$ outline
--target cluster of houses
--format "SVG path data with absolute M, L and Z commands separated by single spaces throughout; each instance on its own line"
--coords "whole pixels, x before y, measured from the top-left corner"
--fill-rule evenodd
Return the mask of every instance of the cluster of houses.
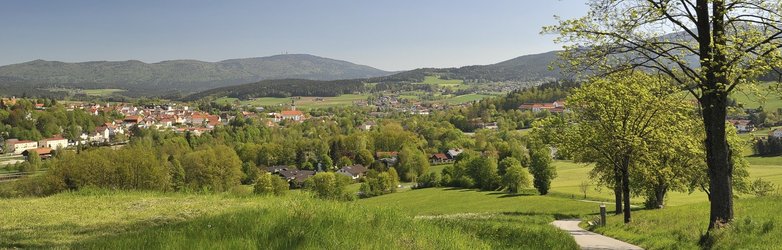
M 45 139 L 38 141 L 34 141 L 13 139 L 9 139 L 4 142 L 4 152 L 18 155 L 22 155 L 27 156 L 31 151 L 35 151 L 41 158 L 47 158 L 51 156 L 52 150 L 62 149 L 69 146 L 69 141 L 66 139 L 59 136 L 54 137 Z
M 84 110 L 93 115 L 99 115 L 102 113 L 123 115 L 124 119 L 116 120 L 103 124 L 90 133 L 86 133 L 81 136 L 82 142 L 87 143 L 97 143 L 108 142 L 118 135 L 124 135 L 131 127 L 136 126 L 140 128 L 150 128 L 164 130 L 173 130 L 179 132 L 184 132 L 188 131 L 196 135 L 199 135 L 216 127 L 223 125 L 224 119 L 220 116 L 192 110 L 187 106 L 180 106 L 175 104 L 161 105 L 153 105 L 138 107 L 132 104 L 125 103 L 115 104 L 95 104 L 73 103 L 68 106 L 68 110 L 80 109 Z
M 266 171 L 270 173 L 278 176 L 288 181 L 291 187 L 301 187 L 306 180 L 322 170 L 300 170 L 293 166 L 273 166 L 266 168 Z M 369 169 L 362 165 L 357 164 L 349 166 L 344 166 L 335 172 L 350 177 L 351 179 L 356 180 L 364 176 Z
M 455 160 L 457 156 L 463 152 L 463 150 L 461 149 L 450 149 L 446 152 L 442 153 L 437 153 L 430 155 L 429 159 L 432 164 L 444 164 L 451 163 Z
M 728 119 L 727 121 L 734 126 L 738 133 L 745 133 L 754 131 L 755 129 L 754 125 L 751 120 L 743 119 Z
M 541 112 L 543 111 L 547 111 L 551 113 L 562 113 L 566 111 L 565 102 L 560 100 L 549 103 L 527 103 L 520 105 L 518 109 L 524 111 L 531 111 L 535 113 Z

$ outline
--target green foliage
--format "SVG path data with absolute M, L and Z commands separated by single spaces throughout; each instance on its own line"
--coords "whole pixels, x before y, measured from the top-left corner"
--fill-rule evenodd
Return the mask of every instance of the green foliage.
M 440 187 L 442 183 L 442 178 L 440 173 L 436 172 L 430 172 L 430 173 L 422 175 L 417 181 L 416 186 L 416 188 Z
M 378 173 L 371 170 L 360 187 L 360 197 L 365 198 L 372 197 L 391 193 L 396 192 L 399 182 L 398 177 L 394 168 L 390 168 L 388 172 L 384 172 Z
M 336 166 L 338 167 L 342 167 L 349 166 L 353 165 L 353 163 L 350 158 L 346 156 L 341 156 L 338 161 Z
M 91 186 L 108 188 L 123 189 L 168 190 L 171 186 L 171 177 L 164 161 L 156 157 L 152 151 L 142 145 L 130 145 L 118 150 L 113 150 L 106 148 L 84 151 L 77 155 L 67 151 L 60 154 L 57 159 L 52 159 L 54 167 L 46 174 L 55 176 L 61 179 L 69 189 L 78 189 Z
M 274 195 L 279 196 L 284 195 L 288 191 L 289 187 L 288 183 L 280 177 L 273 175 L 269 173 L 260 173 L 255 182 L 253 190 L 255 194 L 268 195 Z
M 320 172 L 307 179 L 304 184 L 304 188 L 313 192 L 315 196 L 322 199 L 335 200 L 352 200 L 354 196 L 346 191 L 346 186 L 351 183 L 350 177 L 344 175 L 331 172 Z
M 206 189 L 219 192 L 229 190 L 233 187 L 240 184 L 242 173 L 241 169 L 242 165 L 241 161 L 234 151 L 226 146 L 222 145 L 218 145 L 213 147 L 206 147 L 184 155 L 182 163 L 185 168 L 185 184 L 190 190 Z
M 497 172 L 497 164 L 496 159 L 487 157 L 477 157 L 471 159 L 467 165 L 467 172 L 471 178 L 475 181 L 474 185 L 482 190 L 495 190 L 499 188 L 500 184 L 501 178 Z
M 242 164 L 242 169 L 243 177 L 241 183 L 245 185 L 250 184 L 252 184 L 254 180 L 259 179 L 257 178 L 261 175 L 261 171 L 254 163 L 250 162 L 245 162 L 243 163 Z
M 754 195 L 760 197 L 771 195 L 776 189 L 775 185 L 769 181 L 765 181 L 760 178 L 758 178 L 750 183 L 749 186 L 749 192 Z
M 544 147 L 538 147 L 530 150 L 530 155 L 531 163 L 529 169 L 533 177 L 533 185 L 538 191 L 542 195 L 546 195 L 549 191 L 552 179 L 556 178 L 557 175 L 555 167 L 551 165 L 551 158 L 550 153 L 548 149 Z
M 502 184 L 507 188 L 508 192 L 513 193 L 518 193 L 521 189 L 530 187 L 530 177 L 528 172 L 526 169 L 522 168 L 520 164 L 510 164 L 506 169 L 506 171 L 502 177 Z M 506 159 L 512 159 L 511 157 Z
M 425 153 L 420 150 L 411 144 L 405 144 L 402 149 L 399 153 L 399 158 L 398 171 L 400 176 L 403 181 L 416 181 L 417 178 L 423 174 L 427 173 L 430 166 L 429 160 Z

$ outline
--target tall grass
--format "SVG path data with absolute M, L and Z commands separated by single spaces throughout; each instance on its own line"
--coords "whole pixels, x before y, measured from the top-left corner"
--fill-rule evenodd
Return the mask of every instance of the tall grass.
M 548 224 L 555 219 L 553 216 L 540 215 L 530 215 L 515 213 L 502 213 L 500 214 L 481 214 L 461 216 L 444 216 L 432 217 L 430 220 L 434 223 L 444 228 L 451 228 L 476 237 L 482 240 L 490 245 L 492 249 L 578 249 L 579 247 L 568 233 L 555 228 Z
M 487 244 L 471 236 L 419 221 L 414 220 L 409 216 L 390 209 L 362 207 L 356 204 L 317 200 L 300 196 L 281 198 L 269 198 L 274 205 L 259 209 L 243 209 L 237 212 L 197 219 L 192 221 L 154 227 L 131 233 L 97 238 L 75 244 L 71 247 L 78 249 L 156 249 L 165 248 L 188 249 L 460 249 L 489 248 Z
M 782 206 L 782 197 L 778 196 L 769 197 L 736 199 L 735 204 L 736 219 L 726 227 L 713 233 L 708 237 L 704 237 L 708 225 L 709 203 L 702 203 L 665 208 L 658 210 L 647 210 L 635 212 L 631 223 L 626 225 L 622 222 L 621 216 L 612 216 L 608 218 L 606 227 L 600 227 L 593 229 L 597 232 L 633 243 L 648 249 L 698 249 L 702 248 L 723 249 L 778 249 L 782 244 L 782 215 L 779 211 Z

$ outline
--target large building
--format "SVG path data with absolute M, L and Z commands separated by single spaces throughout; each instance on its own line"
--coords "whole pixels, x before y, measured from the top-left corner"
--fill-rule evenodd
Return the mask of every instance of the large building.
M 39 146 L 42 147 L 54 149 L 65 148 L 68 146 L 68 140 L 64 138 L 60 138 L 54 137 L 56 138 L 50 138 L 44 139 L 38 142 Z
M 14 154 L 21 154 L 26 151 L 32 149 L 36 149 L 38 146 L 38 142 L 32 141 L 20 140 L 22 141 L 15 139 L 10 139 L 6 141 L 7 151 L 5 152 L 11 152 Z

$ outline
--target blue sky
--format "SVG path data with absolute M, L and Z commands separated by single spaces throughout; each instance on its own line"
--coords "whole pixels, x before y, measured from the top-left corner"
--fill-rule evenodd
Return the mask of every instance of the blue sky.
M 527 54 L 544 52 L 562 47 L 552 42 L 553 36 L 539 34 L 542 26 L 555 23 L 553 16 L 576 17 L 584 15 L 587 10 L 584 0 L 376 0 L 280 1 L 209 1 L 203 0 L 133 1 L 75 0 L 67 1 L 7 0 L 0 3 L 0 66 L 38 59 L 72 62 L 98 60 L 137 60 L 152 62 L 174 59 L 192 59 L 208 61 L 266 56 L 284 53 L 304 53 L 344 60 L 388 70 L 403 70 L 424 67 L 447 67 L 494 63 Z

